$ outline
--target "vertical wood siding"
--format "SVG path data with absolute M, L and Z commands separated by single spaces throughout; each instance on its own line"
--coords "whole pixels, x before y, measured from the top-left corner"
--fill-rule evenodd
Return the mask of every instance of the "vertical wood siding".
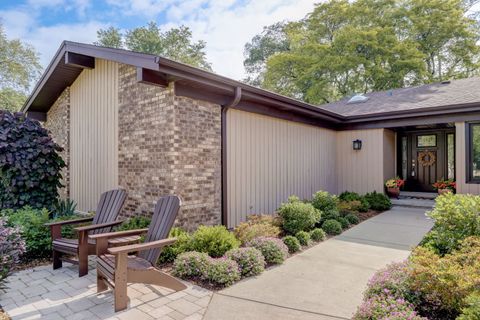
M 294 194 L 302 198 L 310 199 L 313 193 L 319 190 L 324 190 L 336 193 L 335 160 L 335 131 L 329 130 L 232 109 L 227 112 L 227 128 L 228 214 L 229 227 L 233 227 L 246 219 L 247 214 L 258 213 L 273 213 L 289 196 Z
M 396 176 L 396 135 L 394 131 L 387 129 L 385 129 L 383 133 L 383 182 L 387 180 Z M 380 192 L 383 191 L 383 187 L 382 190 L 376 190 Z
M 465 130 L 465 122 L 456 122 L 455 125 L 456 130 L 455 133 L 455 169 L 457 188 L 457 193 L 470 194 L 480 194 L 480 184 L 466 184 L 466 153 Z
M 337 170 L 337 179 L 338 193 L 345 191 L 350 191 L 362 194 L 373 191 L 383 192 L 384 173 L 384 129 L 371 129 L 367 130 L 359 130 L 341 131 L 337 132 L 337 146 L 336 150 Z M 362 150 L 353 150 L 352 142 L 357 139 L 362 140 Z
M 71 86 L 71 96 L 70 167 L 70 197 L 77 202 L 77 209 L 84 211 L 95 210 L 101 193 L 107 190 L 118 187 L 118 63 L 97 59 L 95 68 L 91 70 L 84 70 Z

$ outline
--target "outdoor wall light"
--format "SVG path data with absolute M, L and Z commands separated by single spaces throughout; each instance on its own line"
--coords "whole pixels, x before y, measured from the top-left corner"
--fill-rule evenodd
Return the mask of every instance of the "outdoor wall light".
M 354 140 L 353 143 L 353 150 L 361 150 L 362 145 L 362 141 L 358 139 L 356 140 Z

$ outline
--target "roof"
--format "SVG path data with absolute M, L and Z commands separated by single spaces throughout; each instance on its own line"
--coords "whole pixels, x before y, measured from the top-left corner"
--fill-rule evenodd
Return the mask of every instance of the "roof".
M 365 94 L 368 100 L 364 102 L 354 103 L 348 104 L 350 97 L 342 99 L 337 102 L 322 105 L 321 107 L 348 117 L 353 116 L 371 115 L 390 112 L 411 111 L 421 109 L 445 107 L 455 108 L 455 106 L 464 106 L 470 104 L 476 104 L 480 103 L 480 77 L 474 77 L 472 78 L 462 79 L 413 87 L 376 92 Z

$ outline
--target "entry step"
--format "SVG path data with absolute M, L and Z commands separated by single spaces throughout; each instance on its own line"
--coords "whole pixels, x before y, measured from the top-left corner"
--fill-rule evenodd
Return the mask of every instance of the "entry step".
M 434 192 L 417 192 L 401 191 L 400 194 L 400 198 L 404 198 L 423 199 L 429 199 L 434 200 L 438 195 L 438 193 Z
M 432 209 L 435 203 L 435 201 L 431 199 L 408 198 L 402 198 L 398 199 L 391 199 L 391 201 L 394 206 L 409 207 L 419 208 Z

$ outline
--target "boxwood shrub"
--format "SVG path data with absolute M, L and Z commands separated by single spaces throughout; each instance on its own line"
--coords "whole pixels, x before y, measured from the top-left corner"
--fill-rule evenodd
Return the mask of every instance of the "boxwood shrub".
M 349 221 L 345 218 L 344 217 L 340 217 L 336 219 L 339 223 L 340 222 L 342 229 L 347 229 L 350 225 Z
M 310 233 L 309 233 L 305 231 L 299 231 L 295 236 L 299 241 L 302 246 L 308 246 L 310 242 Z
M 359 220 L 358 216 L 352 213 L 348 214 L 344 217 L 344 218 L 352 225 L 358 224 L 360 220 Z
M 313 241 L 318 242 L 325 240 L 326 236 L 326 234 L 324 230 L 320 228 L 315 228 L 317 229 L 312 230 L 310 234 L 310 236 Z
M 298 201 L 295 201 L 282 204 L 278 211 L 278 213 L 282 219 L 282 228 L 289 234 L 294 235 L 300 231 L 306 231 L 311 230 L 320 219 L 321 217 L 321 212 L 313 207 L 312 204 L 302 202 Z
M 325 221 L 322 225 L 322 229 L 328 234 L 333 235 L 337 235 L 341 233 L 342 231 L 342 227 L 341 223 L 336 220 L 332 219 Z
M 312 202 L 311 202 L 314 207 L 322 212 L 337 211 L 337 201 L 338 201 L 336 197 L 325 191 L 317 191 L 313 196 Z
M 192 234 L 191 245 L 191 250 L 207 253 L 212 257 L 220 257 L 224 255 L 228 250 L 239 247 L 240 243 L 236 238 L 234 234 L 228 231 L 225 226 L 201 226 Z
M 300 241 L 295 237 L 290 235 L 283 237 L 283 241 L 284 243 L 288 248 L 289 253 L 293 253 L 297 252 L 301 250 L 301 246 Z

